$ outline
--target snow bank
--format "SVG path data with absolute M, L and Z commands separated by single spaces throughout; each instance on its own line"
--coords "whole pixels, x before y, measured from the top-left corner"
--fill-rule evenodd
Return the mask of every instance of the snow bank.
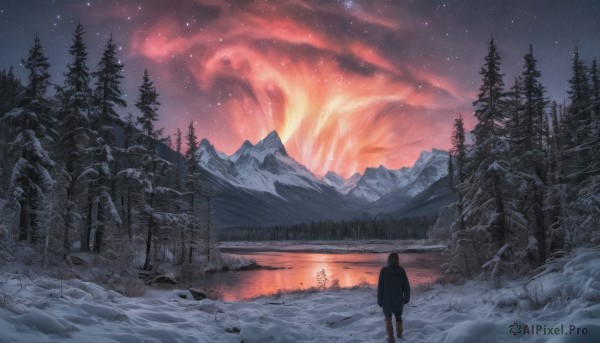
M 385 341 L 383 315 L 376 303 L 375 290 L 366 288 L 331 290 L 310 294 L 291 294 L 245 302 L 193 301 L 191 295 L 183 300 L 181 290 L 151 290 L 143 298 L 127 298 L 92 283 L 73 280 L 65 282 L 43 277 L 28 277 L 15 273 L 1 273 L 0 278 L 0 342 L 232 342 L 262 343 L 275 342 L 331 342 L 360 343 Z M 486 282 L 470 281 L 462 285 L 433 285 L 414 289 L 411 301 L 404 310 L 405 340 L 415 342 L 600 342 L 600 250 L 579 250 L 567 259 L 553 263 L 533 278 L 509 282 L 499 289 L 494 289 Z

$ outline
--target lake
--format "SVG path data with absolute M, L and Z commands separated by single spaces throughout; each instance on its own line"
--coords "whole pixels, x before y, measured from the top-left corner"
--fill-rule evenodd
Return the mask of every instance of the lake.
M 334 279 L 339 280 L 340 287 L 349 287 L 365 281 L 376 287 L 380 268 L 386 264 L 388 253 L 360 253 L 336 254 L 305 252 L 282 252 L 227 249 L 225 252 L 242 256 L 246 258 L 253 259 L 261 266 L 277 267 L 283 269 L 269 270 L 263 269 L 243 271 L 237 271 L 208 274 L 200 282 L 195 282 L 193 286 L 205 289 L 219 290 L 228 301 L 245 299 L 275 293 L 279 290 L 306 289 L 317 285 L 317 273 L 324 270 L 330 285 Z M 435 281 L 442 273 L 441 265 L 447 261 L 439 252 L 400 253 L 400 264 L 405 268 L 412 287 L 418 285 Z

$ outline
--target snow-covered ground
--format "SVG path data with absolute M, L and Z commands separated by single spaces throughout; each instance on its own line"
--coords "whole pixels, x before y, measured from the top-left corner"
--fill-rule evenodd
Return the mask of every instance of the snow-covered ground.
M 0 342 L 240 342 L 255 343 L 278 342 L 385 342 L 383 317 L 375 302 L 375 290 L 365 288 L 333 290 L 309 294 L 290 294 L 277 297 L 261 298 L 249 302 L 193 301 L 188 291 L 168 291 L 154 290 L 139 298 L 128 298 L 94 284 L 77 280 L 62 281 L 43 277 L 32 277 L 7 272 L 0 274 Z M 600 250 L 580 250 L 568 258 L 554 263 L 530 280 L 513 281 L 496 290 L 486 282 L 470 281 L 461 285 L 433 285 L 414 290 L 413 298 L 404 313 L 405 341 L 414 342 L 600 342 Z M 531 335 L 531 325 L 540 327 L 539 334 Z
M 221 242 L 218 248 L 225 249 L 247 249 L 263 251 L 309 252 L 324 253 L 375 253 L 398 252 L 419 252 L 442 251 L 448 246 L 443 242 L 432 240 L 366 240 L 344 241 L 312 241 L 243 241 Z

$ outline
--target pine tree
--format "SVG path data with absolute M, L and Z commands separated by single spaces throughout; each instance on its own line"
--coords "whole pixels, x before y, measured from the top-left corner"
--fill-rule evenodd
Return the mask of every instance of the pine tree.
M 545 90 L 539 79 L 542 76 L 536 65 L 537 61 L 534 57 L 532 45 L 530 45 L 530 51 L 524 57 L 524 71 L 522 76 L 523 82 L 524 98 L 525 102 L 524 107 L 526 120 L 525 121 L 526 131 L 525 144 L 527 149 L 535 148 L 539 150 L 543 149 L 544 123 L 546 119 L 545 109 L 548 103 L 544 96 Z
M 95 85 L 96 87 L 95 92 L 96 102 L 99 107 L 100 116 L 110 119 L 117 119 L 118 115 L 115 109 L 116 106 L 126 107 L 126 103 L 124 99 L 120 85 L 122 77 L 121 72 L 124 67 L 116 55 L 116 46 L 113 42 L 112 33 L 106 44 L 105 49 L 96 70 L 92 74 L 96 79 Z
M 576 46 L 573 53 L 572 76 L 569 82 L 570 88 L 568 91 L 570 103 L 568 110 L 568 113 L 571 118 L 570 125 L 571 133 L 575 135 L 575 143 L 581 142 L 583 134 L 575 128 L 583 129 L 583 126 L 588 123 L 587 111 L 589 107 L 590 99 L 590 88 L 589 81 L 587 78 L 587 69 L 584 63 L 579 56 L 579 48 Z
M 158 95 L 152 83 L 149 79 L 147 69 L 144 69 L 143 83 L 139 88 L 139 96 L 135 106 L 141 111 L 141 116 L 137 117 L 137 123 L 141 125 L 144 133 L 141 138 L 144 143 L 144 149 L 141 155 L 141 163 L 140 168 L 146 181 L 144 203 L 142 210 L 147 227 L 146 234 L 146 247 L 145 260 L 143 270 L 151 270 L 153 237 L 156 229 L 155 216 L 155 200 L 160 174 L 159 170 L 162 160 L 157 157 L 155 146 L 158 134 L 154 129 L 154 122 L 158 120 L 158 116 L 157 112 L 159 103 L 157 99 Z
M 80 177 L 88 183 L 88 222 L 82 249 L 86 250 L 90 244 L 92 233 L 94 237 L 93 246 L 93 252 L 101 252 L 103 248 L 103 241 L 106 229 L 112 224 L 120 225 L 121 219 L 114 203 L 112 188 L 114 175 L 113 170 L 115 162 L 115 149 L 114 120 L 119 117 L 114 107 L 119 106 L 125 107 L 127 103 L 123 100 L 120 85 L 122 77 L 121 72 L 123 67 L 116 55 L 116 48 L 111 35 L 106 45 L 102 56 L 98 64 L 97 70 L 91 74 L 95 79 L 94 101 L 95 105 L 91 126 L 94 131 L 94 138 L 89 158 L 91 162 Z
M 452 134 L 452 153 L 456 159 L 456 172 L 459 185 L 464 182 L 465 178 L 465 172 L 464 167 L 466 156 L 466 152 L 465 133 L 464 122 L 462 116 L 459 116 L 459 118 L 455 119 L 454 126 L 454 130 Z
M 81 23 L 79 23 L 73 35 L 72 45 L 69 49 L 69 53 L 72 57 L 72 61 L 68 66 L 68 70 L 65 76 L 65 87 L 68 91 L 68 95 L 79 94 L 75 99 L 82 101 L 85 100 L 89 101 L 91 92 L 90 85 L 89 87 L 90 79 L 89 70 L 87 66 L 87 49 L 83 41 L 83 37 L 85 33 L 84 29 Z M 76 106 L 83 106 L 84 104 L 77 103 Z
M 92 251 L 98 253 L 104 251 L 104 241 L 106 230 L 113 225 L 121 225 L 121 219 L 112 197 L 111 192 L 111 187 L 113 179 L 114 151 L 100 136 L 96 140 L 97 145 L 90 149 L 92 163 L 79 175 L 79 180 L 85 182 L 88 186 L 88 225 L 86 229 L 83 250 L 88 250 L 93 236 L 93 244 Z
M 87 65 L 87 56 L 86 47 L 83 41 L 84 30 L 82 25 L 78 24 L 74 33 L 72 44 L 69 50 L 72 60 L 69 64 L 65 76 L 65 84 L 59 97 L 63 97 L 59 111 L 59 139 L 56 151 L 57 159 L 63 162 L 64 169 L 60 174 L 64 174 L 64 186 L 66 194 L 66 201 L 63 220 L 65 227 L 63 249 L 63 257 L 66 258 L 70 251 L 70 233 L 74 231 L 82 217 L 78 212 L 76 199 L 83 191 L 77 182 L 83 167 L 82 163 L 85 156 L 89 141 L 89 118 L 91 99 L 91 93 L 89 85 L 90 80 Z
M 182 147 L 182 134 L 179 128 L 178 128 L 176 133 L 175 146 L 176 158 L 175 162 L 177 167 L 176 168 L 176 180 L 175 184 L 177 189 L 180 190 L 181 188 L 181 173 L 182 175 L 181 165 L 179 161 L 180 155 L 181 157 Z
M 570 103 L 566 112 L 566 122 L 568 126 L 568 135 L 571 139 L 566 140 L 563 154 L 566 158 L 564 171 L 568 192 L 567 196 L 569 205 L 563 214 L 566 240 L 569 244 L 576 246 L 600 243 L 600 231 L 597 224 L 600 220 L 600 169 L 600 134 L 600 120 L 596 113 L 598 105 L 598 74 L 597 67 L 594 62 L 590 73 L 591 81 L 587 77 L 587 68 L 579 58 L 578 50 L 576 49 L 574 55 L 572 70 L 572 77 L 569 81 L 570 86 L 569 95 Z
M 562 208 L 562 200 L 564 192 L 561 182 L 561 165 L 562 161 L 561 140 L 561 131 L 560 122 L 558 116 L 558 104 L 553 100 L 550 110 L 550 114 L 552 125 L 548 146 L 550 163 L 548 164 L 547 177 L 547 190 L 544 202 L 548 236 L 547 241 L 548 252 L 551 257 L 559 257 L 564 253 L 565 245 L 565 236 L 563 228 L 561 216 Z
M 454 122 L 454 128 L 451 139 L 452 145 L 451 154 L 454 158 L 454 165 L 453 169 L 456 169 L 455 173 L 457 182 L 455 189 L 455 193 L 457 194 L 457 201 L 456 205 L 457 213 L 462 213 L 463 209 L 464 193 L 466 150 L 464 121 L 460 115 Z M 456 229 L 459 230 L 464 230 L 464 224 L 463 217 L 459 217 Z
M 573 185 L 579 184 L 585 179 L 586 169 L 589 165 L 590 161 L 590 146 L 586 144 L 590 137 L 590 121 L 592 117 L 590 114 L 590 86 L 587 77 L 587 69 L 584 63 L 579 56 L 579 50 L 576 46 L 573 53 L 572 72 L 572 76 L 569 82 L 570 88 L 568 91 L 570 102 L 565 115 L 564 119 L 566 123 L 567 137 L 565 148 L 565 156 L 568 160 L 565 177 Z
M 14 130 L 8 125 L 0 125 L 0 196 L 8 199 L 8 192 L 10 185 L 10 176 L 12 172 L 12 166 L 18 157 L 13 148 L 11 152 L 10 143 L 16 136 Z M 0 71 L 0 119 L 6 113 L 13 109 L 17 106 L 17 95 L 23 88 L 19 80 L 14 77 L 12 65 L 7 71 L 5 70 Z
M 549 142 L 548 147 L 550 155 L 549 180 L 553 183 L 557 183 L 559 175 L 560 151 L 560 131 L 558 115 L 558 106 L 556 101 L 552 101 L 550 108 L 550 112 L 551 128 L 549 131 Z
M 473 130 L 475 145 L 465 160 L 465 185 L 461 188 L 462 208 L 455 223 L 452 227 L 454 259 L 452 264 L 457 271 L 468 274 L 481 272 L 482 268 L 488 270 L 494 279 L 509 268 L 506 261 L 510 260 L 510 247 L 507 226 L 507 213 L 510 209 L 505 202 L 505 182 L 509 169 L 507 158 L 509 154 L 509 145 L 505 138 L 506 133 L 505 126 L 507 107 L 500 67 L 500 57 L 493 39 L 489 43 L 484 65 L 481 70 L 482 82 L 478 98 L 473 104 L 475 108 L 475 116 L 478 120 Z
M 134 166 L 136 163 L 136 159 L 139 152 L 135 145 L 136 130 L 134 121 L 133 114 L 129 113 L 126 119 L 126 123 L 124 131 L 123 143 L 123 152 L 125 156 L 125 167 L 117 173 L 118 182 L 122 184 L 121 202 L 122 212 L 121 216 L 124 222 L 124 227 L 127 233 L 127 238 L 130 242 L 133 238 L 134 227 L 133 220 L 134 208 L 139 201 L 139 195 L 143 186 L 140 179 L 140 172 Z
M 52 188 L 54 181 L 47 170 L 55 165 L 46 148 L 48 143 L 52 141 L 54 132 L 49 103 L 44 98 L 49 76 L 48 71 L 49 65 L 45 56 L 38 36 L 36 35 L 33 46 L 29 51 L 28 59 L 22 62 L 29 74 L 29 83 L 26 87 L 26 100 L 23 107 L 15 108 L 1 118 L 7 126 L 11 127 L 16 137 L 11 145 L 20 150 L 20 156 L 14 165 L 11 178 L 11 187 L 12 193 L 19 203 L 20 209 L 19 232 L 19 240 L 30 240 L 32 244 L 36 244 L 39 237 L 38 215 L 46 193 Z
M 591 91 L 592 111 L 596 120 L 600 117 L 600 71 L 599 73 L 596 59 L 592 60 L 592 65 L 590 73 L 592 90 Z
M 181 160 L 182 154 L 182 131 L 178 128 L 175 135 L 175 158 L 173 162 L 176 167 L 174 168 L 175 178 L 175 190 L 182 191 L 183 184 L 182 183 L 182 175 L 183 173 Z M 179 245 L 180 253 L 178 256 L 179 262 L 182 263 L 185 261 L 185 249 L 186 243 L 185 238 L 186 234 L 185 234 L 189 225 L 190 224 L 178 227 L 179 232 L 178 236 Z M 179 199 L 175 204 L 175 211 L 178 213 L 187 208 L 187 205 L 183 199 Z M 175 256 L 175 247 L 173 253 Z
M 201 192 L 204 199 L 204 209 L 203 213 L 205 221 L 204 233 L 205 255 L 208 263 L 215 262 L 215 258 L 219 255 L 218 244 L 213 222 L 214 212 L 214 207 L 215 191 L 205 186 L 204 186 Z
M 506 126 L 508 133 L 508 137 L 511 145 L 511 149 L 515 151 L 523 145 L 524 141 L 526 127 L 523 122 L 523 113 L 524 109 L 523 98 L 523 90 L 521 77 L 516 77 L 513 85 L 507 95 L 507 111 L 508 113 Z
M 197 199 L 201 186 L 199 171 L 198 156 L 199 147 L 197 138 L 195 134 L 195 130 L 193 122 L 190 122 L 186 139 L 188 147 L 185 154 L 186 166 L 186 187 L 190 193 L 190 202 L 189 200 L 190 215 L 193 219 L 189 222 L 188 263 L 192 263 L 194 256 L 194 248 L 196 247 L 197 243 L 196 231 L 198 231 L 198 227 L 199 199 Z
M 454 180 L 455 178 L 453 156 L 452 151 L 449 151 L 448 154 L 448 174 L 450 181 L 450 188 L 454 190 L 455 188 L 455 182 Z
M 476 107 L 474 114 L 478 120 L 473 130 L 475 136 L 476 152 L 474 162 L 478 171 L 473 176 L 479 179 L 491 179 L 492 183 L 482 184 L 473 183 L 476 192 L 477 188 L 488 188 L 493 199 L 480 199 L 484 204 L 488 200 L 493 200 L 495 209 L 495 218 L 491 224 L 493 238 L 499 250 L 506 243 L 505 213 L 503 197 L 502 177 L 501 173 L 504 166 L 500 163 L 504 153 L 501 138 L 504 134 L 505 108 L 505 100 L 503 76 L 500 70 L 501 59 L 496 46 L 492 37 L 490 41 L 484 65 L 480 72 L 483 78 L 477 100 L 473 103 Z
M 66 187 L 69 183 L 68 179 L 68 175 L 64 173 L 65 167 L 59 165 L 51 170 L 52 177 L 55 181 L 51 189 L 46 193 L 39 210 L 39 230 L 43 240 L 39 243 L 41 254 L 41 264 L 43 269 L 49 262 L 56 262 L 53 257 L 61 255 L 65 259 L 65 252 L 69 252 L 69 231 L 70 227 L 65 222 L 65 218 L 64 214 L 68 205 Z
M 7 71 L 5 70 L 0 71 L 0 117 L 5 113 L 11 110 L 17 106 L 17 96 L 20 91 L 23 87 L 19 79 L 17 79 L 14 75 L 12 64 Z
M 140 111 L 142 115 L 137 118 L 138 122 L 149 137 L 158 138 L 155 137 L 156 133 L 154 129 L 154 124 L 158 119 L 158 106 L 161 103 L 157 101 L 159 93 L 158 95 L 153 84 L 149 79 L 147 69 L 144 69 L 143 82 L 139 89 L 139 98 L 135 105 Z
M 45 55 L 38 35 L 36 34 L 33 47 L 29 51 L 28 59 L 22 61 L 23 66 L 28 70 L 28 77 L 29 83 L 26 89 L 28 97 L 33 100 L 43 98 L 46 92 L 50 76 L 48 72 L 49 64 Z
M 526 190 L 517 196 L 523 200 L 523 212 L 528 221 L 529 232 L 535 237 L 529 241 L 537 243 L 535 249 L 536 253 L 537 264 L 544 264 L 546 260 L 546 229 L 544 219 L 544 201 L 546 189 L 546 182 L 547 170 L 544 134 L 546 123 L 545 109 L 547 102 L 544 96 L 544 89 L 539 80 L 541 74 L 536 65 L 536 60 L 533 55 L 533 50 L 530 44 L 530 51 L 524 57 L 524 70 L 522 75 L 524 100 L 523 109 L 521 141 L 514 154 L 518 162 L 515 168 L 520 178 L 527 184 Z
M 139 89 L 139 96 L 136 106 L 140 111 L 141 116 L 137 117 L 137 122 L 143 129 L 138 135 L 138 141 L 142 144 L 137 147 L 139 161 L 135 167 L 138 171 L 135 176 L 143 183 L 138 201 L 140 223 L 146 227 L 145 258 L 143 269 L 151 270 L 157 261 L 165 262 L 166 243 L 169 239 L 173 239 L 177 228 L 184 225 L 188 216 L 173 210 L 180 196 L 179 192 L 169 187 L 167 176 L 173 164 L 158 155 L 157 146 L 162 139 L 162 130 L 155 129 L 154 124 L 158 119 L 158 94 L 149 79 L 147 70 L 145 70 L 142 85 Z M 159 256 L 159 252 L 162 248 L 163 256 Z
M 480 72 L 483 78 L 483 80 L 477 100 L 472 104 L 476 107 L 474 115 L 479 120 L 473 131 L 475 138 L 475 143 L 478 148 L 478 154 L 483 155 L 493 153 L 493 144 L 503 133 L 504 111 L 504 90 L 503 75 L 500 70 L 500 64 L 501 60 L 496 45 L 492 37 L 489 44 L 488 53 L 485 58 L 485 63 Z

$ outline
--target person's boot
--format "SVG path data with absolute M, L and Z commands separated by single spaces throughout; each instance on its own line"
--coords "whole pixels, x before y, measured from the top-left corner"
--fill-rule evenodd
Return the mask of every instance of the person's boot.
M 393 326 L 391 317 L 386 317 L 385 319 L 387 338 L 389 343 L 393 343 L 395 342 Z
M 398 338 L 402 338 L 403 332 L 403 323 L 402 318 L 397 318 L 396 320 L 396 324 L 397 336 Z

